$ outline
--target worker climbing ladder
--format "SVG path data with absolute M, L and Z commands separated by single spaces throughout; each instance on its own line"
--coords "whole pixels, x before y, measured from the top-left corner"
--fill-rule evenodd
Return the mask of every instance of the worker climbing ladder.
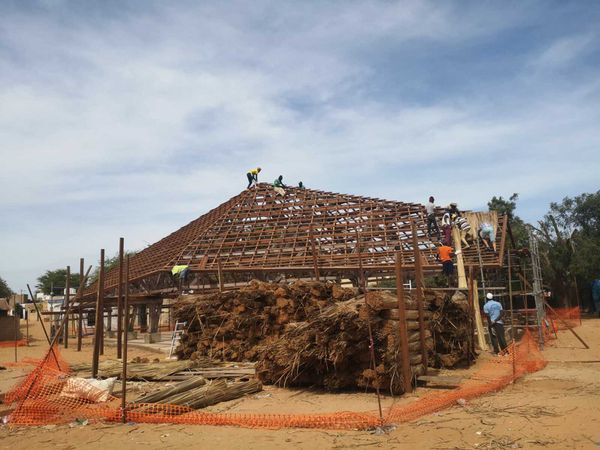
M 533 278 L 532 283 L 534 300 L 535 300 L 537 324 L 538 328 L 539 349 L 543 350 L 544 344 L 544 337 L 543 328 L 545 316 L 544 299 L 544 295 L 542 287 L 542 282 L 541 267 L 539 258 L 538 241 L 531 228 L 529 230 L 529 238 Z

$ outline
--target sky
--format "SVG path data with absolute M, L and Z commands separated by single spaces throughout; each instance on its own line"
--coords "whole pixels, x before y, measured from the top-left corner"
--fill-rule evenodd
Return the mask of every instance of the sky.
M 310 188 L 424 204 L 431 194 L 441 206 L 455 200 L 461 209 L 484 209 L 492 196 L 519 194 L 517 214 L 531 223 L 542 217 L 552 201 L 600 189 L 600 2 L 594 1 L 270 1 L 105 1 L 101 2 L 2 0 L 0 4 L 0 275 L 16 293 L 48 269 L 78 267 L 80 256 L 95 265 L 101 247 L 114 256 L 122 235 L 128 250 L 141 250 L 244 190 L 248 168 L 263 167 L 260 180 L 270 182 L 280 174 L 289 185 L 301 180 Z

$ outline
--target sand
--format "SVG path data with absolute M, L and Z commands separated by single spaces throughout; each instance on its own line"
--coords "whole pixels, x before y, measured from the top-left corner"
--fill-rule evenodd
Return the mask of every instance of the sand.
M 593 448 L 600 445 L 600 319 L 588 319 L 576 330 L 592 348 L 586 351 L 568 331 L 560 332 L 558 340 L 543 352 L 549 363 L 545 369 L 523 378 L 500 392 L 488 395 L 406 424 L 401 424 L 387 434 L 376 435 L 366 431 L 337 431 L 292 429 L 274 430 L 200 426 L 98 423 L 81 426 L 10 427 L 0 425 L 0 448 L 21 449 L 69 449 L 90 448 L 107 449 L 126 445 L 127 449 L 144 448 L 245 449 L 320 448 L 477 449 L 499 449 L 522 448 L 542 449 Z M 267 386 L 264 391 L 256 395 L 210 407 L 211 411 L 248 412 L 275 412 L 376 411 L 377 399 L 373 393 L 326 394 L 318 391 L 281 389 Z M 40 357 L 45 349 L 40 326 L 31 324 L 31 332 L 36 339 L 30 347 L 18 347 L 18 357 Z M 0 372 L 0 393 L 12 387 L 29 369 L 14 367 Z M 87 338 L 83 352 L 60 350 L 69 362 L 90 361 L 91 343 Z M 411 402 L 430 390 L 418 389 L 416 393 L 401 399 L 383 398 L 384 408 L 395 402 Z M 0 361 L 14 361 L 14 349 L 1 348 Z M 156 357 L 156 353 L 132 348 L 129 356 Z M 115 349 L 107 346 L 105 357 L 114 358 Z M 467 377 L 477 367 L 458 373 Z M 483 354 L 480 363 L 491 356 Z

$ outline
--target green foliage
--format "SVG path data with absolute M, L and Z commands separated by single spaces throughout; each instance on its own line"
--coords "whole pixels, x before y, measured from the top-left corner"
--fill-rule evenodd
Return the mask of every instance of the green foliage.
M 6 298 L 10 297 L 14 293 L 13 292 L 8 285 L 5 280 L 1 277 L 0 278 L 0 298 Z
M 105 273 L 114 268 L 118 267 L 119 261 L 119 255 L 117 252 L 113 257 L 105 258 L 105 264 L 104 262 L 105 269 Z M 100 261 L 98 261 L 98 266 L 89 274 L 87 285 L 91 284 L 97 281 L 99 274 L 99 269 Z M 136 251 L 125 251 L 124 258 L 124 262 L 128 255 L 131 257 L 138 253 L 137 249 Z
M 518 197 L 518 193 L 513 193 L 508 200 L 504 199 L 502 196 L 498 197 L 494 196 L 488 203 L 488 207 L 489 211 L 497 211 L 499 216 L 507 215 L 512 232 L 512 236 L 514 240 L 514 244 L 516 249 L 528 247 L 529 243 L 528 237 L 527 224 L 519 217 L 514 213 L 517 206 Z
M 544 277 L 551 285 L 555 293 L 564 298 L 573 297 L 573 287 L 575 280 L 580 280 L 586 284 L 590 283 L 593 279 L 600 278 L 600 191 L 592 194 L 582 194 L 573 198 L 566 197 L 559 203 L 551 203 L 550 210 L 539 223 L 537 235 L 540 239 L 540 251 L 543 265 Z
M 62 295 L 63 291 L 66 286 L 66 269 L 57 269 L 55 270 L 49 270 L 37 279 L 38 283 L 36 287 L 45 294 L 51 294 L 54 287 L 54 294 L 58 295 Z M 79 274 L 71 273 L 70 278 L 70 287 L 76 288 L 79 286 L 80 280 Z

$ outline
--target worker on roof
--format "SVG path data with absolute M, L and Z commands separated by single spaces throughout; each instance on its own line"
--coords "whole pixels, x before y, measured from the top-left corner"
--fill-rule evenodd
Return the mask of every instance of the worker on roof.
M 501 303 L 495 300 L 492 293 L 487 293 L 486 297 L 487 301 L 484 305 L 483 310 L 488 319 L 488 329 L 492 345 L 494 349 L 494 353 L 497 354 L 506 350 L 507 344 L 505 339 L 504 328 L 502 317 L 503 309 Z
M 434 230 L 439 241 L 441 238 L 441 234 L 437 222 L 435 215 L 435 200 L 433 196 L 429 196 L 429 202 L 425 205 L 427 216 L 427 229 L 429 237 L 431 237 Z
M 187 284 L 187 279 L 189 271 L 189 265 L 176 265 L 172 267 L 171 273 L 174 278 L 178 283 L 179 290 L 181 290 L 183 284 Z
M 302 181 L 299 181 L 298 186 L 299 189 L 305 189 L 305 187 Z
M 445 245 L 451 245 L 451 234 L 452 224 L 449 207 L 447 208 L 442 218 L 442 230 L 443 234 L 442 243 Z
M 448 208 L 448 212 L 450 213 L 450 218 L 452 222 L 455 222 L 458 217 L 461 217 L 461 213 L 457 207 L 457 203 L 452 203 L 451 202 Z
M 497 250 L 496 243 L 496 237 L 494 227 L 491 223 L 487 222 L 482 222 L 479 226 L 478 236 L 489 250 L 491 246 L 494 252 L 498 251 Z
M 248 185 L 247 188 L 249 188 L 254 184 L 255 186 L 258 182 L 258 175 L 261 171 L 261 167 L 256 167 L 258 168 L 251 169 L 247 174 L 248 181 Z
M 448 279 L 448 286 L 450 286 L 450 279 L 452 278 L 454 271 L 454 266 L 452 258 L 454 254 L 452 247 L 441 243 L 438 248 L 438 253 L 437 258 L 442 264 L 442 272 Z
M 275 192 L 279 195 L 284 196 L 285 192 L 284 188 L 286 187 L 283 182 L 283 176 L 281 175 L 276 179 L 274 180 L 273 184 L 273 188 Z
M 460 215 L 455 218 L 454 224 L 459 231 L 461 240 L 464 245 L 464 249 L 469 247 L 469 245 L 466 238 L 471 229 L 471 226 L 468 220 Z

